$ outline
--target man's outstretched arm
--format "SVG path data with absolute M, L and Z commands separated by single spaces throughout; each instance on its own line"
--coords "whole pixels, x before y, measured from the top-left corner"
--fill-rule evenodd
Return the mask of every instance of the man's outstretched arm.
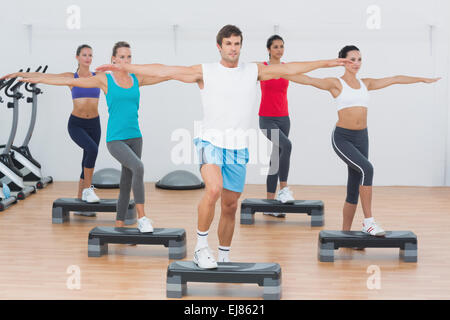
M 265 80 L 276 79 L 289 76 L 306 73 L 320 68 L 326 68 L 339 66 L 343 66 L 354 63 L 351 60 L 339 58 L 339 59 L 326 60 L 322 60 L 306 62 L 294 62 L 282 64 L 272 65 L 265 66 L 265 65 L 258 64 L 258 80 Z

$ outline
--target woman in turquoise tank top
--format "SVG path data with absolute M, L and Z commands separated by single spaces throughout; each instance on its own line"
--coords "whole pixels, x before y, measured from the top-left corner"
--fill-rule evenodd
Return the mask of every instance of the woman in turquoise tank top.
M 133 189 L 134 198 L 138 215 L 138 229 L 142 232 L 153 232 L 153 227 L 150 220 L 145 216 L 144 205 L 145 200 L 144 185 L 144 168 L 141 160 L 142 148 L 142 135 L 139 128 L 138 115 L 140 96 L 139 87 L 156 84 L 170 79 L 167 77 L 153 77 L 142 75 L 130 74 L 124 71 L 119 71 L 109 74 L 98 72 L 94 77 L 82 78 L 63 77 L 55 78 L 46 78 L 36 75 L 27 78 L 25 73 L 23 82 L 40 83 L 63 86 L 74 86 L 84 88 L 99 88 L 105 93 L 109 116 L 107 128 L 107 146 L 112 156 L 120 162 L 122 166 L 120 185 L 120 191 L 117 209 L 116 227 L 123 227 L 126 213 L 128 209 L 131 189 Z M 113 64 L 131 64 L 131 49 L 129 44 L 125 42 L 119 42 L 114 45 L 111 59 Z

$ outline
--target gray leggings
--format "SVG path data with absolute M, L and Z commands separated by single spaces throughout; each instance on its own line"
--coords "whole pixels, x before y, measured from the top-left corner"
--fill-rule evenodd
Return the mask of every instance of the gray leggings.
M 120 191 L 117 208 L 117 220 L 124 221 L 128 208 L 130 197 L 131 188 L 133 189 L 134 199 L 136 204 L 144 204 L 145 200 L 144 177 L 144 166 L 141 160 L 143 139 L 141 138 L 136 138 L 132 139 L 111 141 L 107 143 L 107 147 L 111 155 L 119 161 L 122 166 L 120 184 Z
M 290 129 L 290 120 L 289 116 L 281 117 L 270 117 L 260 116 L 259 121 L 260 128 L 265 136 L 274 143 L 271 156 L 269 173 L 267 177 L 267 192 L 271 193 L 275 193 L 277 187 L 278 179 L 282 182 L 286 182 L 288 177 L 292 144 L 288 138 Z M 278 134 L 278 139 L 276 139 L 275 132 L 271 130 L 277 130 Z

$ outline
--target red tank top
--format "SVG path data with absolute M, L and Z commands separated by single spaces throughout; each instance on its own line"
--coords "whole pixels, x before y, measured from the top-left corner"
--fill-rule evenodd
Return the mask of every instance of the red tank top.
M 273 79 L 264 81 L 260 81 L 261 90 L 262 94 L 260 108 L 259 112 L 259 116 L 276 117 L 280 117 L 289 116 L 288 107 L 287 95 L 287 91 L 289 84 L 289 80 L 281 78 L 279 79 Z M 265 61 L 264 65 L 268 65 Z

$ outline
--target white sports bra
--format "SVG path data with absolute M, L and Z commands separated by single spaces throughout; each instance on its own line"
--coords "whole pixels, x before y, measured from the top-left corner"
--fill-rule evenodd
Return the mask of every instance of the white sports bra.
M 358 80 L 360 83 L 360 89 L 354 89 L 349 86 L 342 78 L 338 78 L 342 85 L 342 90 L 339 96 L 335 98 L 337 110 L 339 110 L 350 107 L 364 107 L 368 108 L 369 96 L 368 90 L 363 82 L 359 78 Z

